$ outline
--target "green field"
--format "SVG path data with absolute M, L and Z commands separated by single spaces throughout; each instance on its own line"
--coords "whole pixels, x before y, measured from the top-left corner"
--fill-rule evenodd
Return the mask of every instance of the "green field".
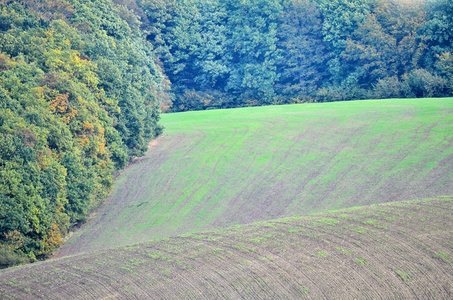
M 337 209 L 403 200 L 420 199 L 442 195 L 453 195 L 453 98 L 439 99 L 417 99 L 344 102 L 263 107 L 167 114 L 162 116 L 162 124 L 166 127 L 164 136 L 154 143 L 146 157 L 139 159 L 118 176 L 113 193 L 103 208 L 61 248 L 60 256 L 104 249 L 161 238 L 271 219 L 300 216 Z

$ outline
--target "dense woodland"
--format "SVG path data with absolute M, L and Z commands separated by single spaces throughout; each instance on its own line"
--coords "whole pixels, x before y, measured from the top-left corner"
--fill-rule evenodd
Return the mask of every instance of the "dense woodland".
M 147 18 L 143 26 L 148 40 L 153 44 L 158 64 L 162 66 L 171 85 L 170 99 L 164 99 L 163 110 L 178 111 L 274 104 L 335 101 L 372 98 L 413 97 L 434 97 L 452 95 L 453 84 L 453 2 L 448 0 L 253 0 L 247 1 L 229 0 L 141 0 L 141 7 Z
M 151 139 L 160 134 L 163 129 L 157 124 L 159 116 L 159 102 L 155 96 L 162 88 L 163 75 L 154 62 L 150 43 L 146 43 L 138 26 L 132 27 L 126 22 L 127 11 L 108 0 L 44 0 L 25 0 L 21 1 L 2 1 L 0 20 L 0 239 L 1 247 L 0 262 L 3 266 L 43 258 L 63 242 L 63 237 L 70 227 L 84 221 L 89 213 L 105 199 L 112 187 L 114 171 L 124 168 L 131 157 L 143 155 Z
M 70 228 L 84 221 L 89 213 L 105 199 L 113 184 L 113 174 L 127 165 L 131 158 L 143 155 L 149 142 L 163 131 L 158 123 L 160 110 L 166 112 L 260 105 L 399 97 L 433 97 L 453 95 L 453 3 L 449 0 L 16 0 L 0 0 L 0 267 L 44 258 L 59 246 Z

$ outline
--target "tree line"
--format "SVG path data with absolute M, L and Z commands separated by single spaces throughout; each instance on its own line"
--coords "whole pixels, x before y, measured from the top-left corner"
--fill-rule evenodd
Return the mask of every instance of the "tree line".
M 17 1 L 1 0 L 0 5 L 0 268 L 44 258 L 61 244 L 69 228 L 84 221 L 89 213 L 103 201 L 112 188 L 114 172 L 125 167 L 131 157 L 143 155 L 151 139 L 163 132 L 159 123 L 159 102 L 156 96 L 162 88 L 163 75 L 153 58 L 151 44 L 146 42 L 135 17 L 130 11 L 108 0 L 23 0 Z
M 318 102 L 375 98 L 410 97 L 435 97 L 451 95 L 453 91 L 453 20 L 453 3 L 447 0 L 249 0 L 142 0 L 137 2 L 146 20 L 144 27 L 148 40 L 153 44 L 158 64 L 164 69 L 171 89 L 170 95 L 161 106 L 166 111 L 181 111 L 244 106 L 308 102 Z

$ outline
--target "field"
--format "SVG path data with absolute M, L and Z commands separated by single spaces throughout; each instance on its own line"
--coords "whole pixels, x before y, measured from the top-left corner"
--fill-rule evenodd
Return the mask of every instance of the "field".
M 249 108 L 168 114 L 162 116 L 162 123 L 166 128 L 163 136 L 152 142 L 146 156 L 137 160 L 117 176 L 114 190 L 103 206 L 76 232 L 50 260 L 0 271 L 0 299 L 195 299 L 453 299 L 453 146 L 453 98 L 342 102 Z
M 345 210 L 297 218 L 290 218 L 238 226 L 227 229 L 191 234 L 87 254 L 82 254 L 6 270 L 0 272 L 0 295 L 5 299 L 107 299 L 111 298 L 132 299 L 382 299 L 451 299 L 453 295 L 453 242 L 450 229 L 453 225 L 453 197 L 441 197 L 422 201 L 398 202 Z
M 163 115 L 162 122 L 166 127 L 164 136 L 155 142 L 146 157 L 138 160 L 118 177 L 114 191 L 104 208 L 80 231 L 75 234 L 62 248 L 59 257 L 69 255 L 147 241 L 154 239 L 284 217 L 300 216 L 336 209 L 395 201 L 427 198 L 442 195 L 453 195 L 453 98 L 445 99 L 362 101 L 263 107 L 181 113 Z

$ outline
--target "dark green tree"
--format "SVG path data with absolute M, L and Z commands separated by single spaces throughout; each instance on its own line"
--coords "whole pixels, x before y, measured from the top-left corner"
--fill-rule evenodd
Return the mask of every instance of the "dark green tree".
M 280 24 L 277 33 L 278 40 L 277 45 L 277 50 L 281 56 L 277 64 L 278 67 L 277 72 L 281 75 L 277 85 L 278 93 L 289 97 L 306 96 L 311 95 L 322 86 L 327 79 L 329 74 L 325 67 L 330 55 L 327 52 L 327 46 L 323 40 L 322 29 L 322 21 L 321 14 L 315 3 L 309 0 L 293 0 L 285 2 L 282 12 L 279 19 Z

